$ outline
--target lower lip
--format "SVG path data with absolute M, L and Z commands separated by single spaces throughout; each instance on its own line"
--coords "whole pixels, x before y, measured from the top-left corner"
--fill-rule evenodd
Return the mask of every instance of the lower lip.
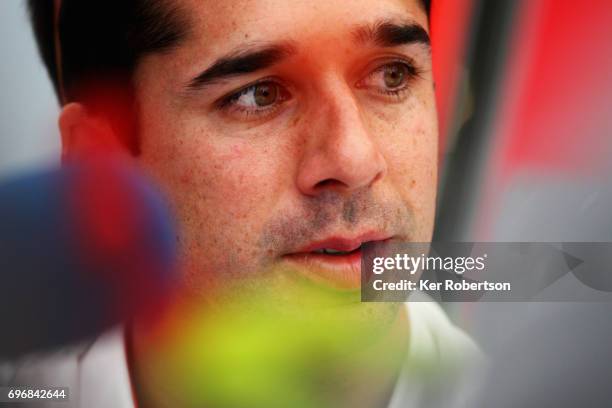
M 344 289 L 356 289 L 360 288 L 361 282 L 361 266 L 362 252 L 360 248 L 345 255 L 330 255 L 311 252 L 286 255 L 284 258 L 287 262 L 294 264 L 300 271 L 313 280 L 339 288 Z

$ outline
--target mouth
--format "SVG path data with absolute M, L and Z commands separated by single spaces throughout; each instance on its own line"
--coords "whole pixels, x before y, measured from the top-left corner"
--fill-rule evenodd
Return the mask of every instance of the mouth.
M 361 271 L 362 249 L 365 244 L 373 242 L 385 242 L 392 238 L 389 234 L 377 233 L 368 233 L 353 238 L 337 236 L 311 243 L 301 249 L 283 256 L 285 261 L 297 267 L 298 271 L 314 281 L 342 289 L 359 289 L 361 284 Z

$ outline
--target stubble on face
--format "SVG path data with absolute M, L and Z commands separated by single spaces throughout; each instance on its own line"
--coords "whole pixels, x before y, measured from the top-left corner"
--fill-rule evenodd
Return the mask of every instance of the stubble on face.
M 375 193 L 369 189 L 362 189 L 347 196 L 333 191 L 326 191 L 315 197 L 309 197 L 303 200 L 298 208 L 273 215 L 266 223 L 258 241 L 262 254 L 274 254 L 278 256 L 296 251 L 309 243 L 336 231 L 351 232 L 359 231 L 364 232 L 372 230 L 386 231 L 388 234 L 404 240 L 410 240 L 410 234 L 414 225 L 412 211 L 405 203 L 395 199 L 382 200 L 375 197 Z M 265 266 L 266 261 L 271 263 L 274 259 L 267 258 L 261 261 L 260 266 Z
M 150 78 L 161 84 L 164 77 L 169 77 L 165 88 L 145 96 L 147 106 L 155 106 L 159 111 L 148 111 L 152 127 L 147 125 L 146 164 L 162 183 L 174 203 L 182 229 L 179 239 L 185 261 L 185 286 L 201 293 L 234 280 L 257 278 L 277 265 L 283 256 L 319 239 L 337 234 L 352 235 L 369 230 L 382 230 L 402 240 L 429 240 L 436 178 L 429 173 L 435 172 L 435 148 L 425 145 L 435 142 L 435 125 L 428 123 L 435 118 L 432 92 L 425 92 L 419 87 L 403 106 L 403 118 L 398 120 L 399 104 L 390 109 L 372 109 L 373 137 L 389 137 L 390 142 L 388 161 L 391 168 L 383 188 L 365 188 L 348 192 L 324 191 L 314 197 L 286 192 L 294 188 L 290 168 L 297 147 L 291 147 L 289 140 L 298 145 L 297 134 L 309 126 L 308 111 L 290 121 L 295 125 L 288 129 L 280 126 L 275 146 L 265 146 L 255 131 L 240 131 L 235 133 L 247 133 L 251 139 L 237 137 L 230 142 L 230 136 L 217 134 L 224 126 L 213 122 L 217 117 L 208 117 L 203 107 L 184 109 L 182 102 L 170 101 L 175 92 L 168 90 L 180 75 L 181 67 L 193 65 L 207 52 L 217 53 L 226 41 L 235 42 L 238 32 L 245 31 L 244 42 L 256 41 L 260 30 L 265 34 L 272 26 L 259 27 L 260 8 L 270 8 L 267 17 L 274 16 L 273 1 L 254 2 L 250 1 L 211 5 L 215 12 L 231 11 L 228 19 L 219 18 L 212 21 L 207 16 L 208 11 L 200 12 L 202 4 L 188 0 L 185 9 L 194 8 L 192 24 L 199 24 L 205 28 L 202 33 L 195 29 L 194 35 L 207 39 L 206 43 L 193 48 L 186 58 L 159 59 L 156 71 L 150 66 Z M 287 11 L 296 15 L 303 2 L 297 2 Z M 397 16 L 397 4 L 410 2 L 388 1 Z M 364 15 L 358 10 L 348 10 L 351 18 Z M 408 8 L 412 14 L 423 12 L 418 5 Z M 224 34 L 228 28 L 225 20 L 231 21 L 234 31 Z M 399 134 L 404 134 L 402 143 L 406 146 L 392 145 L 400 142 Z M 296 136 L 282 134 L 282 130 L 289 131 Z M 410 190 L 416 179 L 418 189 Z M 377 13 L 384 9 L 385 3 L 378 7 Z M 425 193 L 421 199 L 417 197 L 420 191 Z M 328 6 L 314 5 L 324 10 Z M 276 160 L 284 164 L 270 164 Z M 238 6 L 244 2 L 244 10 Z

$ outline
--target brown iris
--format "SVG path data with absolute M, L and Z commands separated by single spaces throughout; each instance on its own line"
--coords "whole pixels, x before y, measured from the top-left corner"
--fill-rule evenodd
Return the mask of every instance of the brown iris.
M 263 83 L 256 86 L 254 90 L 254 99 L 257 106 L 262 107 L 268 106 L 273 104 L 277 101 L 278 97 L 278 88 L 275 84 Z
M 392 89 L 400 87 L 404 84 L 407 74 L 408 74 L 407 69 L 403 64 L 396 63 L 387 65 L 384 70 L 384 81 L 386 87 Z

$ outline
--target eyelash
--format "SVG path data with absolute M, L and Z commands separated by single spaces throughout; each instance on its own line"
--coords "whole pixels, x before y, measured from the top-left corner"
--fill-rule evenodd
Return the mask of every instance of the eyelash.
M 364 78 L 357 83 L 357 88 L 366 88 L 364 82 L 375 75 L 384 72 L 384 70 L 393 65 L 401 65 L 406 71 L 407 75 L 403 85 L 399 88 L 390 90 L 386 89 L 381 91 L 376 91 L 383 96 L 387 96 L 395 98 L 399 101 L 410 89 L 410 83 L 415 79 L 419 77 L 422 73 L 413 62 L 400 59 L 393 60 L 387 61 L 380 65 Z
M 290 95 L 283 85 L 277 80 L 273 78 L 264 78 L 247 85 L 240 89 L 220 99 L 216 104 L 217 109 L 229 112 L 230 114 L 232 110 L 234 110 L 248 118 L 254 116 L 260 116 L 272 113 L 277 110 L 284 101 L 290 99 Z M 241 107 L 235 103 L 242 96 L 250 92 L 254 91 L 257 87 L 265 84 L 269 84 L 276 87 L 284 95 L 280 96 L 281 100 L 268 107 L 252 109 Z
M 248 118 L 270 115 L 280 108 L 283 102 L 292 98 L 284 86 L 276 78 L 265 78 L 247 85 L 240 89 L 218 100 L 215 105 L 217 109 L 231 113 L 233 111 Z M 400 101 L 402 97 L 409 91 L 409 83 L 414 79 L 420 76 L 421 72 L 413 63 L 399 59 L 384 62 L 357 83 L 357 88 L 366 88 L 363 84 L 366 80 L 382 72 L 392 65 L 397 64 L 401 65 L 406 69 L 407 75 L 403 86 L 397 89 L 377 91 L 380 95 L 394 98 Z M 235 102 L 248 93 L 254 92 L 259 86 L 269 84 L 276 87 L 284 95 L 280 96 L 280 100 L 268 107 L 252 109 L 238 106 Z

